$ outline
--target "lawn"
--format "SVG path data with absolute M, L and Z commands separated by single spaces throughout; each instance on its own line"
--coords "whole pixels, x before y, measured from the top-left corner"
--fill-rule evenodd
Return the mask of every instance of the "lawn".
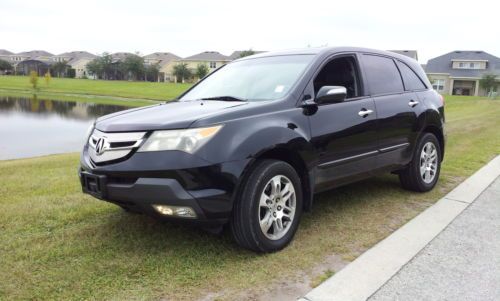
M 336 254 L 347 260 L 352 260 L 362 252 L 375 244 L 439 199 L 464 179 L 500 152 L 500 101 L 465 97 L 448 97 L 446 103 L 448 142 L 440 181 L 433 191 L 421 194 L 401 190 L 396 176 L 386 175 L 317 195 L 312 212 L 305 214 L 293 243 L 283 251 L 274 254 L 260 255 L 238 248 L 227 234 L 215 236 L 196 229 L 158 221 L 142 215 L 129 214 L 114 206 L 81 194 L 77 177 L 78 154 L 57 155 L 23 160 L 0 161 L 0 229 L 0 300 L 15 299 L 49 300 L 92 299 L 134 300 L 169 299 L 189 300 L 203 297 L 209 293 L 223 300 L 237 299 L 241 292 L 252 295 L 298 277 L 298 271 L 307 271 L 330 254 Z M 320 282 L 325 275 L 315 275 Z
M 0 76 L 0 91 L 5 93 L 12 92 L 36 93 L 42 95 L 53 94 L 64 94 L 78 96 L 87 96 L 91 95 L 104 96 L 111 96 L 129 98 L 159 100 L 169 100 L 176 97 L 192 85 L 188 84 L 140 82 L 94 80 L 84 79 L 52 78 L 48 86 L 43 77 L 39 78 L 39 89 L 34 91 L 27 76 Z

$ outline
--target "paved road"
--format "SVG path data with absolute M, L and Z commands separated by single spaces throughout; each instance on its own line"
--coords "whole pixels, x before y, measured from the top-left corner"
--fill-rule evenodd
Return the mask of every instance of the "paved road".
M 456 219 L 374 294 L 369 299 L 370 301 L 395 300 L 500 300 L 500 178 L 497 178 L 478 198 L 475 202 L 459 215 Z

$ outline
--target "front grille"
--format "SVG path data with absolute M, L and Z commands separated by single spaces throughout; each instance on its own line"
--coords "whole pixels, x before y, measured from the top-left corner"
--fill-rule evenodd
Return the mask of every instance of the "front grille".
M 145 138 L 146 132 L 132 132 L 110 133 L 103 132 L 96 129 L 95 128 L 88 141 L 89 145 L 89 154 L 92 161 L 97 164 L 124 158 L 141 145 Z

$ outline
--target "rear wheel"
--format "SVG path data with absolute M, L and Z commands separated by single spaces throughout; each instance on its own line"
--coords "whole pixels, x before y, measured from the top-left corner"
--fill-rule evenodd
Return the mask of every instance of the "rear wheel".
M 399 176 L 401 184 L 405 189 L 422 192 L 431 190 L 436 184 L 439 178 L 441 163 L 441 153 L 439 141 L 437 139 L 432 133 L 425 133 L 420 139 L 411 163 L 406 168 L 400 172 Z
M 284 248 L 292 239 L 297 229 L 302 211 L 302 193 L 300 179 L 293 167 L 285 162 L 274 160 L 263 160 L 257 164 L 246 179 L 239 199 L 235 203 L 230 226 L 233 237 L 240 246 L 259 252 L 272 252 Z

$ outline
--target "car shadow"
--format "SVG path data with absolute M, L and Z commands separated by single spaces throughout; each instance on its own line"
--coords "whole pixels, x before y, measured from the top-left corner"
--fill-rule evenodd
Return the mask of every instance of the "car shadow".
M 124 251 L 129 254 L 147 252 L 149 256 L 170 254 L 172 256 L 188 256 L 193 260 L 201 259 L 206 260 L 220 259 L 222 254 L 238 254 L 244 259 L 249 257 L 258 256 L 258 254 L 244 250 L 236 245 L 232 240 L 228 230 L 219 235 L 215 235 L 196 227 L 168 221 L 161 221 L 145 215 L 128 213 L 118 208 L 109 210 L 109 218 L 100 227 L 102 233 L 116 249 L 117 253 Z M 376 201 L 387 196 L 399 195 L 403 197 L 412 193 L 402 190 L 396 177 L 389 175 L 365 180 L 315 195 L 312 211 L 303 214 L 299 231 L 306 231 L 311 228 L 316 228 L 320 224 L 335 218 L 341 219 L 344 215 L 369 205 L 373 206 Z

